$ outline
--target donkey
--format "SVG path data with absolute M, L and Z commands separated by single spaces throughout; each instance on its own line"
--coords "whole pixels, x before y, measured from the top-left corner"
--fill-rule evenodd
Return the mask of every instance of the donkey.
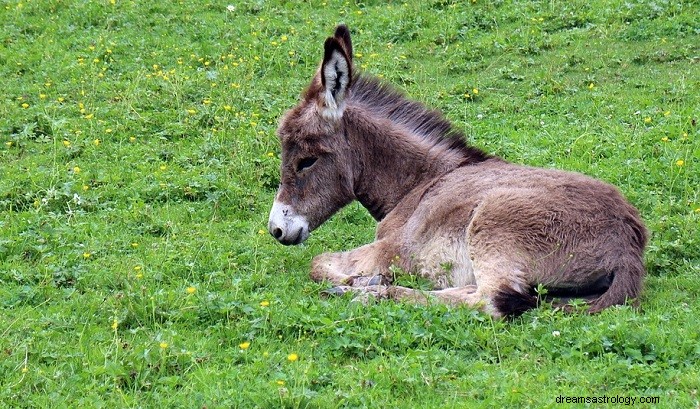
M 375 241 L 351 251 L 321 254 L 313 258 L 310 277 L 315 281 L 333 283 L 330 294 L 353 292 L 363 299 L 384 298 L 419 303 L 437 302 L 472 306 L 496 317 L 513 317 L 537 306 L 546 290 L 547 298 L 563 302 L 581 298 L 591 314 L 610 306 L 635 301 L 640 294 L 645 273 L 643 254 L 648 235 L 637 210 L 611 185 L 580 174 L 513 164 L 466 144 L 464 136 L 439 113 L 409 99 L 377 78 L 355 72 L 350 31 L 342 24 L 325 42 L 323 60 L 298 105 L 283 115 L 277 132 L 282 146 L 281 182 L 270 213 L 268 230 L 283 245 L 296 245 L 307 239 L 310 233 L 345 205 L 357 199 L 378 222 Z M 395 269 L 427 278 L 435 287 L 430 292 L 392 285 Z

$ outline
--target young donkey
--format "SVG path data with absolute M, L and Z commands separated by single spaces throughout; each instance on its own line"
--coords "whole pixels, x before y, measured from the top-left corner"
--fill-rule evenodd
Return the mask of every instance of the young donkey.
M 518 315 L 537 305 L 536 288 L 546 288 L 548 297 L 564 299 L 580 298 L 588 301 L 590 313 L 634 299 L 640 294 L 644 277 L 643 252 L 648 236 L 638 213 L 613 186 L 579 174 L 512 164 L 466 145 L 463 135 L 438 113 L 408 99 L 376 78 L 355 73 L 349 29 L 342 24 L 324 44 L 324 60 L 298 105 L 283 115 L 278 131 L 282 147 L 281 183 L 270 214 L 269 232 L 284 245 L 300 244 L 315 229 L 341 208 L 357 198 L 378 222 L 375 242 L 347 252 L 321 254 L 312 260 L 311 279 L 337 284 L 329 293 L 356 292 L 364 296 L 424 303 L 430 301 L 476 306 L 497 317 Z M 392 285 L 392 265 L 432 281 L 436 290 L 424 291 Z

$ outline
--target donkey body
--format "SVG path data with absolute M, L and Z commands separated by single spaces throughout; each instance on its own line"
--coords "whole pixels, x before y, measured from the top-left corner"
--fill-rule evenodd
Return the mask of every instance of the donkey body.
M 639 297 L 644 277 L 643 252 L 648 236 L 638 213 L 613 186 L 577 173 L 514 165 L 465 144 L 463 135 L 438 113 L 408 99 L 375 78 L 354 73 L 352 44 L 347 26 L 338 26 L 334 36 L 325 41 L 323 62 L 298 105 L 283 116 L 277 133 L 282 145 L 281 183 L 270 214 L 269 232 L 284 245 L 297 244 L 305 240 L 310 232 L 351 201 L 359 200 L 378 222 L 375 242 L 347 252 L 321 254 L 312 260 L 311 279 L 336 284 L 331 293 L 351 291 L 367 296 L 424 303 L 434 300 L 451 304 L 469 304 L 498 317 L 517 315 L 537 305 L 536 288 L 545 288 L 549 297 L 585 299 L 592 312 Z M 392 265 L 430 280 L 436 290 L 424 291 L 393 285 Z

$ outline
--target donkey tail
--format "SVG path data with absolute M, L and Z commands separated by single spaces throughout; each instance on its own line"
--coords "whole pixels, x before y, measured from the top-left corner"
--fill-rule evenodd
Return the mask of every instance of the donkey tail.
M 642 289 L 645 270 L 641 261 L 616 269 L 614 276 L 610 287 L 603 294 L 589 302 L 588 313 L 597 313 L 604 309 L 614 305 L 622 305 L 630 301 L 637 305 L 638 301 L 637 299 L 640 294 Z
M 638 305 L 638 297 L 642 290 L 645 273 L 643 258 L 644 249 L 648 240 L 648 234 L 645 227 L 639 220 L 635 211 L 635 215 L 631 215 L 626 218 L 627 237 L 629 238 L 627 250 L 620 254 L 615 265 L 611 270 L 612 274 L 612 281 L 607 290 L 598 297 L 589 302 L 589 313 L 596 313 L 610 306 L 624 304 L 629 301 L 633 302 L 635 306 Z

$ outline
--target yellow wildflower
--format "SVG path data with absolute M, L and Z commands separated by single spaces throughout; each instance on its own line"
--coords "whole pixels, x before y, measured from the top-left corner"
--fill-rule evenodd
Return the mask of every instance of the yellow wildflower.
M 188 287 L 187 286 L 186 292 L 189 294 L 194 294 L 196 292 L 196 288 L 192 286 Z
M 111 325 L 112 330 L 117 330 L 118 326 L 119 323 L 118 323 L 117 319 L 114 319 L 112 324 Z
M 161 342 L 160 341 L 159 346 L 161 349 L 165 349 L 170 345 L 166 342 Z
M 242 350 L 246 350 L 250 347 L 251 343 L 248 341 L 239 344 L 239 348 Z
M 685 166 L 684 165 L 684 160 L 680 159 L 676 161 L 676 165 L 679 167 Z
M 296 353 L 292 353 L 287 356 L 288 361 L 293 362 L 297 361 L 299 357 L 298 356 Z
M 652 122 L 652 118 L 650 117 L 645 117 L 644 119 L 644 123 L 647 124 L 651 123 Z
M 264 300 L 260 302 L 260 306 L 263 307 L 268 307 L 270 304 L 270 302 L 266 300 Z

